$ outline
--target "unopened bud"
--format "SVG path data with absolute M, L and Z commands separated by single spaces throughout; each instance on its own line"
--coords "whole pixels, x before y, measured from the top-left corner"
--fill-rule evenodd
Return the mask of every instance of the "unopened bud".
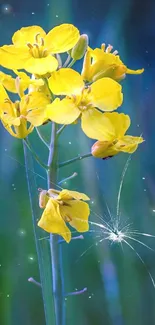
M 109 142 L 107 141 L 99 141 L 95 142 L 91 149 L 91 152 L 94 157 L 101 158 L 105 157 L 105 152 L 106 150 L 109 146 Z
M 41 208 L 45 208 L 48 201 L 47 191 L 45 190 L 41 190 L 39 196 L 39 207 Z
M 75 60 L 80 60 L 84 55 L 87 49 L 88 45 L 88 36 L 86 34 L 82 34 L 80 37 L 79 41 L 77 43 L 73 48 L 71 52 L 71 57 Z

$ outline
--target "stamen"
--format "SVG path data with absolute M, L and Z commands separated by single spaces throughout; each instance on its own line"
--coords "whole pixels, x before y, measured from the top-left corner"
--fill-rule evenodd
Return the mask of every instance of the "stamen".
M 105 52 L 108 53 L 110 53 L 112 51 L 113 47 L 113 46 L 109 44 L 108 47 L 107 47 Z
M 34 38 L 36 43 L 38 43 L 39 42 L 38 37 L 40 34 L 41 33 L 37 33 L 35 36 L 35 38 Z
M 46 57 L 48 53 L 47 49 L 44 49 L 42 52 L 42 57 Z
M 111 54 L 116 55 L 118 54 L 118 51 L 116 50 Z
M 33 49 L 33 45 L 31 43 L 27 43 L 27 46 L 30 48 L 28 49 Z
M 105 51 L 105 43 L 102 43 L 101 46 L 101 50 Z
M 44 46 L 44 40 L 45 39 L 41 38 L 41 46 Z
M 33 46 L 34 46 L 38 49 L 39 49 L 39 45 L 36 43 L 34 43 Z
M 7 97 L 4 101 L 4 103 L 8 103 L 11 104 L 11 100 L 8 98 Z

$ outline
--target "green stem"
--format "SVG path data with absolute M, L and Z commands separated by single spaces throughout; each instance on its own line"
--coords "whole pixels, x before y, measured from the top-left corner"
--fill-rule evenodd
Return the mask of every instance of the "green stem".
M 34 234 L 37 254 L 38 258 L 38 262 L 40 275 L 40 279 L 43 299 L 45 315 L 46 325 L 52 325 L 54 321 L 53 315 L 54 307 L 52 291 L 51 289 L 52 285 L 52 271 L 50 265 L 51 265 L 51 261 L 49 245 L 49 241 L 41 238 L 45 238 L 45 233 L 42 229 L 37 226 L 37 221 L 40 216 L 40 211 L 38 201 L 37 192 L 37 188 L 36 179 L 33 166 L 33 157 L 27 146 L 25 141 L 23 141 L 26 172 L 28 187 L 30 201 L 32 213 L 32 218 Z
M 65 306 L 64 295 L 65 297 L 64 288 L 63 276 L 62 263 L 62 258 L 61 245 L 59 245 L 59 236 L 50 234 L 50 246 L 51 254 L 52 268 L 53 290 L 53 295 L 55 311 L 55 325 L 65 325 Z M 56 134 L 57 128 L 55 123 L 52 123 L 51 141 L 50 145 L 48 163 L 48 168 L 49 168 L 47 173 L 48 183 L 48 188 L 51 188 L 51 184 L 55 183 L 56 185 L 57 179 L 57 138 Z
M 71 57 L 68 53 L 68 56 L 66 60 L 63 65 L 63 68 L 67 67 L 67 65 L 68 65 L 71 58 Z
M 61 136 L 60 135 L 67 125 L 65 124 L 63 125 L 58 129 L 57 133 L 57 137 Z
M 49 167 L 42 162 L 41 161 L 37 154 L 36 154 L 27 138 L 26 139 L 25 137 L 24 142 L 28 148 L 31 152 L 33 156 L 38 163 L 43 169 L 47 170 L 48 168 Z
M 75 157 L 75 158 L 68 160 L 59 164 L 58 167 L 60 168 L 70 164 L 79 160 L 81 160 L 88 157 L 92 157 L 92 154 L 90 153 L 83 155 Z
M 67 68 L 71 68 L 74 64 L 76 61 L 77 60 L 72 59 L 72 60 L 68 66 L 67 67 Z
M 47 141 L 43 135 L 40 131 L 38 127 L 36 127 L 36 131 L 38 135 L 41 140 L 46 146 L 49 150 L 49 145 Z

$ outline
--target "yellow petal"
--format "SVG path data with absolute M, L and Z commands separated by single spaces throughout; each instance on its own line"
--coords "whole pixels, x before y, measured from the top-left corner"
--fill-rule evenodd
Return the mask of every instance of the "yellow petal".
M 0 105 L 3 104 L 4 104 L 6 98 L 7 100 L 9 98 L 7 92 L 6 93 L 5 89 L 1 83 L 0 84 Z
M 144 71 L 144 69 L 140 69 L 136 70 L 128 69 L 127 67 L 126 74 L 142 74 Z
M 27 46 L 27 49 L 23 48 L 16 47 L 13 45 L 8 45 L 10 46 L 4 45 L 6 46 L 0 47 L 0 65 L 8 69 L 23 69 L 26 61 L 30 58 L 32 58 Z
M 20 90 L 21 88 L 23 92 L 24 91 L 30 86 L 34 88 L 38 91 L 38 88 L 44 86 L 44 82 L 43 79 L 37 79 L 33 78 L 33 79 L 29 77 L 26 73 L 16 70 L 14 70 L 14 72 L 19 78 L 19 84 Z M 29 94 L 30 92 L 30 87 L 29 89 Z M 17 90 L 16 91 L 17 93 Z
M 47 73 L 48 73 L 52 72 L 56 70 L 58 66 L 58 62 L 52 55 L 48 55 L 48 56 L 40 58 L 35 58 L 31 56 L 28 60 L 26 60 L 23 68 L 27 71 L 34 74 L 43 75 Z
M 92 101 L 93 105 L 99 108 L 104 111 L 112 111 L 118 108 L 122 103 L 123 99 L 122 88 L 120 84 L 119 84 L 115 81 L 109 78 L 103 78 L 98 80 L 91 85 L 91 89 Z
M 111 139 L 113 139 L 115 134 L 114 131 L 113 127 L 109 119 L 102 113 L 98 111 L 94 108 L 95 109 L 90 109 L 83 112 L 82 115 L 81 120 L 82 124 L 81 124 L 83 131 L 89 138 L 96 139 L 103 141 L 111 141 Z
M 84 86 L 84 83 L 82 78 L 80 74 L 74 70 L 73 70 L 69 68 L 64 68 L 52 73 L 52 75 L 49 79 L 49 86 L 52 92 L 56 95 L 69 95 L 75 94 L 73 95 L 79 94 Z
M 10 125 L 19 126 L 21 124 L 20 117 L 14 117 L 8 114 L 6 114 L 3 116 L 3 120 L 6 124 Z
M 26 46 L 27 43 L 31 43 L 32 44 L 37 43 L 36 36 L 38 33 L 40 38 L 41 36 L 43 39 L 46 35 L 45 31 L 39 26 L 27 26 L 29 27 L 24 27 L 19 30 L 15 32 L 12 38 L 12 42 L 17 46 Z
M 33 110 L 28 112 L 27 117 L 27 121 L 29 121 L 32 125 L 36 127 L 40 126 L 47 120 L 46 109 L 44 106 L 43 108 L 41 108 L 33 109 Z
M 64 219 L 68 220 L 71 226 L 75 228 L 78 232 L 84 232 L 88 231 L 89 227 L 88 219 L 90 212 L 89 205 L 85 202 L 73 200 L 70 200 L 66 203 L 69 204 L 65 206 L 65 205 L 60 206 L 60 212 Z
M 85 55 L 84 57 L 82 70 L 81 74 L 83 78 L 83 80 L 91 81 L 91 52 L 88 50 Z
M 93 59 L 93 63 L 99 61 L 105 62 L 104 63 L 104 65 L 105 67 L 115 65 L 119 66 L 120 65 L 124 65 L 119 56 L 120 55 L 115 55 L 111 53 L 107 53 L 102 50 L 102 49 L 97 48 L 93 50 L 91 50 L 91 55 Z
M 7 90 L 14 93 L 18 93 L 17 92 L 15 85 L 15 79 L 10 75 L 6 74 L 2 72 L 0 72 L 0 81 Z
M 34 92 L 33 92 L 28 95 L 24 96 L 21 101 L 23 103 L 24 103 L 24 99 L 27 103 L 27 110 L 32 110 L 37 108 L 46 107 L 47 104 L 49 104 L 50 100 L 48 96 L 45 94 L 41 92 L 36 92 L 38 91 Z M 27 99 L 28 97 L 28 101 Z
M 130 125 L 130 117 L 127 115 L 123 113 L 111 112 L 113 113 L 105 113 L 104 116 L 108 118 L 112 124 L 115 132 L 115 138 L 122 138 L 128 129 Z
M 79 32 L 77 28 L 71 24 L 62 24 L 58 26 L 57 26 L 50 31 L 46 36 L 45 41 L 45 47 L 47 47 L 53 53 L 62 53 L 67 51 L 74 47 L 75 44 L 77 43 L 80 36 Z
M 63 189 L 60 193 L 58 197 L 57 198 L 57 199 L 64 200 L 69 200 L 74 198 L 74 199 L 78 200 L 82 200 L 87 201 L 85 200 L 90 200 L 90 199 L 86 194 L 77 192 L 78 191 L 72 191 L 65 189 Z
M 144 141 L 145 140 L 141 137 L 128 136 L 124 136 L 121 140 L 120 139 L 116 145 L 116 149 L 123 152 L 132 153 L 137 149 L 138 145 Z
M 53 199 L 49 199 L 49 200 L 43 213 L 40 220 L 39 219 L 38 226 L 40 227 L 46 231 L 50 233 L 57 234 L 61 235 L 66 241 L 67 242 L 69 242 L 71 239 L 71 233 L 69 229 L 66 225 L 60 213 L 59 204 L 55 201 Z
M 60 124 L 70 124 L 72 123 L 79 117 L 80 113 L 80 112 L 71 99 L 66 99 L 61 100 L 57 98 L 52 103 L 47 106 L 47 116 L 50 120 Z

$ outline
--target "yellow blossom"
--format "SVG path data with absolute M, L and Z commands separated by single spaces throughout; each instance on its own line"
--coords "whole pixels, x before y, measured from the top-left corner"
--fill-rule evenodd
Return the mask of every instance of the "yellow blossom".
M 38 88 L 39 87 L 44 86 L 44 82 L 42 79 L 30 78 L 26 73 L 15 70 L 16 71 L 14 71 L 17 76 L 15 78 L 10 75 L 0 71 L 0 80 L 1 84 L 5 87 L 6 90 L 13 93 L 17 93 L 21 96 L 25 95 L 24 94 L 24 91 L 29 87 L 33 86 Z
M 24 27 L 14 33 L 12 39 L 13 45 L 7 45 L 0 47 L 0 64 L 8 69 L 24 69 L 29 72 L 34 74 L 43 75 L 49 72 L 52 72 L 58 68 L 58 62 L 53 55 L 57 53 L 62 53 L 67 51 L 74 47 L 80 37 L 79 32 L 77 28 L 70 24 L 63 24 L 58 26 L 57 26 L 51 30 L 46 34 L 44 30 L 39 26 L 32 26 Z
M 132 153 L 137 149 L 138 145 L 144 141 L 142 137 L 137 137 L 126 135 L 125 134 L 130 125 L 130 118 L 129 116 L 122 113 L 118 113 L 114 112 L 115 113 L 106 113 L 104 114 L 110 121 L 113 127 L 113 135 L 111 132 L 111 138 L 109 138 L 109 134 L 108 134 L 104 136 L 103 135 L 100 131 L 96 132 L 96 139 L 99 139 L 99 141 L 95 142 L 91 149 L 91 152 L 94 157 L 100 158 L 104 158 L 111 157 L 119 153 L 119 152 L 123 152 Z M 104 129 L 104 124 L 103 127 Z
M 126 74 L 141 74 L 144 70 L 145 69 L 134 70 L 128 69 L 126 65 L 122 62 L 119 56 L 117 51 L 111 52 L 113 48 L 110 44 L 106 49 L 105 44 L 102 44 L 101 49 L 97 48 L 93 50 L 89 48 L 85 55 L 82 72 L 82 75 L 84 79 L 90 82 L 97 80 L 104 77 L 108 77 L 113 79 L 117 81 L 119 81 L 125 78 Z
M 89 230 L 88 218 L 90 213 L 89 206 L 85 201 L 89 200 L 89 197 L 85 194 L 74 191 L 70 191 L 66 189 L 59 191 L 52 189 L 47 190 L 49 191 L 42 190 L 40 194 L 40 198 L 39 202 L 41 208 L 44 208 L 44 211 L 37 225 L 42 228 L 49 233 L 58 234 L 62 236 L 66 242 L 70 242 L 71 238 L 71 232 L 67 225 L 68 223 L 79 232 L 85 232 Z
M 103 111 L 112 111 L 118 108 L 122 104 L 123 96 L 121 91 L 122 87 L 115 81 L 109 78 L 103 78 L 93 83 L 90 87 L 86 87 L 80 74 L 72 69 L 63 68 L 58 71 L 54 72 L 49 79 L 49 86 L 52 92 L 56 95 L 68 95 L 63 99 L 56 98 L 52 103 L 48 105 L 47 114 L 48 118 L 57 123 L 64 124 L 70 124 L 77 120 L 81 116 L 81 124 L 82 128 L 86 135 L 92 138 L 96 139 L 95 133 L 100 127 L 100 118 L 104 119 L 105 123 L 104 129 L 106 133 L 109 128 L 109 121 L 97 108 Z
M 0 118 L 2 123 L 9 133 L 13 136 L 17 138 L 23 138 L 27 137 L 27 135 L 33 131 L 34 127 L 38 126 L 42 124 L 46 121 L 46 106 L 49 102 L 49 99 L 43 93 L 34 92 L 28 95 L 24 95 L 21 100 L 13 103 L 10 99 L 3 86 L 0 83 Z

